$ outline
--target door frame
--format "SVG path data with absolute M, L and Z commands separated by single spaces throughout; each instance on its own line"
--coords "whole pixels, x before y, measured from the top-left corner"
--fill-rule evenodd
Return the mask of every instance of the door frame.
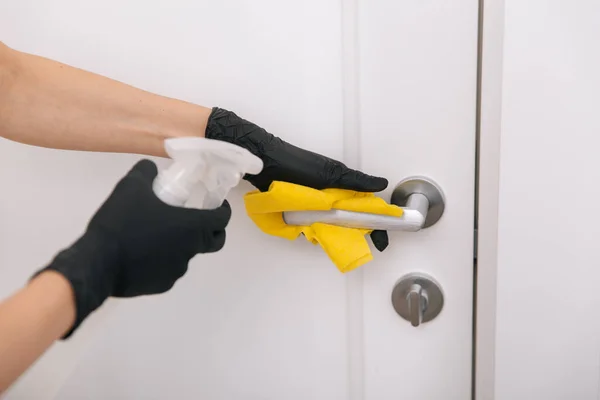
M 473 398 L 477 400 L 493 400 L 495 396 L 496 311 L 498 236 L 498 218 L 500 171 L 503 64 L 504 24 L 505 0 L 479 0 L 480 9 L 479 32 L 479 56 L 477 146 L 476 199 L 476 250 L 477 258 L 475 266 L 474 341 Z

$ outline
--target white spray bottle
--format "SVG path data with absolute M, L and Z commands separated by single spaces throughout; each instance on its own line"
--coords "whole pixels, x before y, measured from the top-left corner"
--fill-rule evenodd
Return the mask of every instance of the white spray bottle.
M 173 161 L 169 167 L 161 171 L 154 181 L 153 190 L 157 197 L 167 204 L 180 207 L 184 206 L 191 196 L 192 192 L 198 196 L 202 209 L 212 209 L 220 207 L 229 191 L 236 186 L 245 174 L 251 174 L 255 175 L 261 172 L 263 167 L 263 161 L 242 147 L 226 142 L 196 137 L 165 139 L 165 149 L 168 155 Z

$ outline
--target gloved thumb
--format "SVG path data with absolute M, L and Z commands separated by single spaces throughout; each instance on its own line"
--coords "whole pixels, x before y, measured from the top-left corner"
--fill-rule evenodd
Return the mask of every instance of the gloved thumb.
M 376 249 L 381 252 L 385 250 L 388 247 L 389 243 L 389 238 L 387 232 L 382 230 L 376 230 L 371 233 L 371 239 Z
M 152 183 L 158 174 L 158 170 L 156 164 L 152 161 L 147 159 L 143 159 L 136 163 L 128 173 L 125 177 L 140 179 L 148 183 Z

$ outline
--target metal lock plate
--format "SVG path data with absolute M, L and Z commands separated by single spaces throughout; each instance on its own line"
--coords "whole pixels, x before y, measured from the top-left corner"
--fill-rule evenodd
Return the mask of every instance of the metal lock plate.
M 396 312 L 404 319 L 410 322 L 415 327 L 432 320 L 439 315 L 443 307 L 444 301 L 443 293 L 439 284 L 431 277 L 422 273 L 411 273 L 404 276 L 396 283 L 391 295 L 392 304 Z

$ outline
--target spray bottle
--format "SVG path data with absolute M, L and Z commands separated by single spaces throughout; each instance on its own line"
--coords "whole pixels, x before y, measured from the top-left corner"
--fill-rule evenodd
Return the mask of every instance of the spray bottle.
M 193 137 L 165 139 L 165 149 L 168 155 L 173 161 L 169 167 L 161 171 L 154 181 L 153 190 L 157 197 L 167 204 L 180 207 L 184 206 L 193 193 L 198 195 L 201 209 L 216 209 L 222 204 L 230 190 L 237 185 L 244 174 L 251 174 L 255 175 L 261 172 L 263 167 L 262 160 L 245 149 L 231 143 L 204 138 Z

